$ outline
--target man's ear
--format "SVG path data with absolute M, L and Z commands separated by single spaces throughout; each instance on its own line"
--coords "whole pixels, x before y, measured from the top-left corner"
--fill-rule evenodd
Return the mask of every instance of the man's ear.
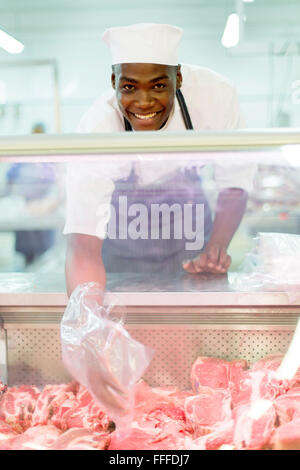
M 181 72 L 181 67 L 179 64 L 177 68 L 176 79 L 176 89 L 177 89 L 181 88 L 182 84 L 182 80 L 183 80 Z
M 111 78 L 111 82 L 113 89 L 116 89 L 116 85 L 115 81 L 116 81 L 115 73 L 112 73 Z

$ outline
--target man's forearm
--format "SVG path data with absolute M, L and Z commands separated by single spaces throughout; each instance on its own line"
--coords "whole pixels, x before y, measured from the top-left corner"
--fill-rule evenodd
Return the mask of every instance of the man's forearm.
M 75 246 L 73 242 L 69 242 L 67 248 L 65 268 L 66 280 L 66 285 L 68 296 L 70 296 L 73 291 L 78 285 L 89 282 L 94 282 L 99 284 L 103 291 L 104 291 L 106 283 L 106 275 L 105 268 L 102 261 L 101 254 L 101 250 L 82 250 L 81 247 Z
M 211 235 L 209 243 L 214 243 L 226 248 L 227 248 L 235 233 L 245 212 L 247 204 L 248 195 L 246 191 L 237 188 L 231 189 L 232 188 L 221 191 L 219 195 L 216 206 L 216 211 Z

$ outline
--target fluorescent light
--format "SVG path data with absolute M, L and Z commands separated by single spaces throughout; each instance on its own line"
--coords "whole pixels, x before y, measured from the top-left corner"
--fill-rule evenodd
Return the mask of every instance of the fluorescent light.
M 244 3 L 252 3 L 255 1 L 253 0 L 243 0 Z
M 8 52 L 12 54 L 17 54 L 22 52 L 24 48 L 24 46 L 22 43 L 3 31 L 1 29 L 0 32 L 0 46 Z
M 224 47 L 228 48 L 236 46 L 239 42 L 239 17 L 238 15 L 234 13 L 229 15 L 227 21 L 222 38 L 221 42 Z

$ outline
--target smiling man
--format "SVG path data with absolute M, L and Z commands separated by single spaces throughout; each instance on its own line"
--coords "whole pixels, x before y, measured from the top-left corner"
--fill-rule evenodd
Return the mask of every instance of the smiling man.
M 213 221 L 208 202 L 201 186 L 201 179 L 197 167 L 174 166 L 155 155 L 152 163 L 139 161 L 129 166 L 119 164 L 119 177 L 110 176 L 113 184 L 104 179 L 104 173 L 85 165 L 88 176 L 84 176 L 85 168 L 71 170 L 67 187 L 67 217 L 64 233 L 69 235 L 66 265 L 67 286 L 69 295 L 77 285 L 83 282 L 95 281 L 105 287 L 105 270 L 119 272 L 158 272 L 175 273 L 183 269 L 191 273 L 207 272 L 216 273 L 226 273 L 232 261 L 226 251 L 245 211 L 248 190 L 251 186 L 251 178 L 248 171 L 242 168 L 215 167 L 215 177 L 219 192 Z M 178 48 L 182 33 L 181 28 L 162 24 L 138 24 L 133 26 L 110 28 L 102 36 L 112 53 L 112 89 L 100 97 L 84 115 L 79 125 L 79 133 L 140 131 L 222 130 L 243 127 L 244 124 L 235 90 L 228 80 L 211 70 L 197 66 L 180 65 L 178 61 Z M 99 203 L 110 203 L 116 213 L 119 226 L 130 211 L 124 215 L 120 209 L 120 202 L 125 196 L 128 206 L 143 205 L 148 210 L 151 204 L 166 205 L 178 208 L 177 214 L 182 215 L 185 205 L 193 203 L 204 206 L 203 220 L 204 244 L 202 250 L 186 251 L 186 239 L 150 239 L 142 233 L 134 239 L 105 239 L 109 217 L 99 215 Z M 176 232 L 176 224 L 183 225 L 174 212 L 170 232 Z M 164 230 L 161 220 L 159 229 Z
M 142 64 L 119 64 L 113 66 L 112 81 L 112 85 L 116 92 L 116 96 L 120 110 L 123 115 L 129 122 L 135 131 L 159 130 L 165 125 L 169 118 L 173 109 L 176 91 L 181 87 L 182 79 L 180 66 L 169 66 L 158 64 L 140 63 Z

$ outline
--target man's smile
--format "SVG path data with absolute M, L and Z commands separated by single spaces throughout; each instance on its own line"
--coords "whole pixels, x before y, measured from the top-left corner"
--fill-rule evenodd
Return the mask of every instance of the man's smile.
M 133 116 L 137 119 L 142 120 L 149 120 L 154 118 L 163 111 L 159 111 L 145 114 L 135 113 L 128 111 L 129 114 Z

